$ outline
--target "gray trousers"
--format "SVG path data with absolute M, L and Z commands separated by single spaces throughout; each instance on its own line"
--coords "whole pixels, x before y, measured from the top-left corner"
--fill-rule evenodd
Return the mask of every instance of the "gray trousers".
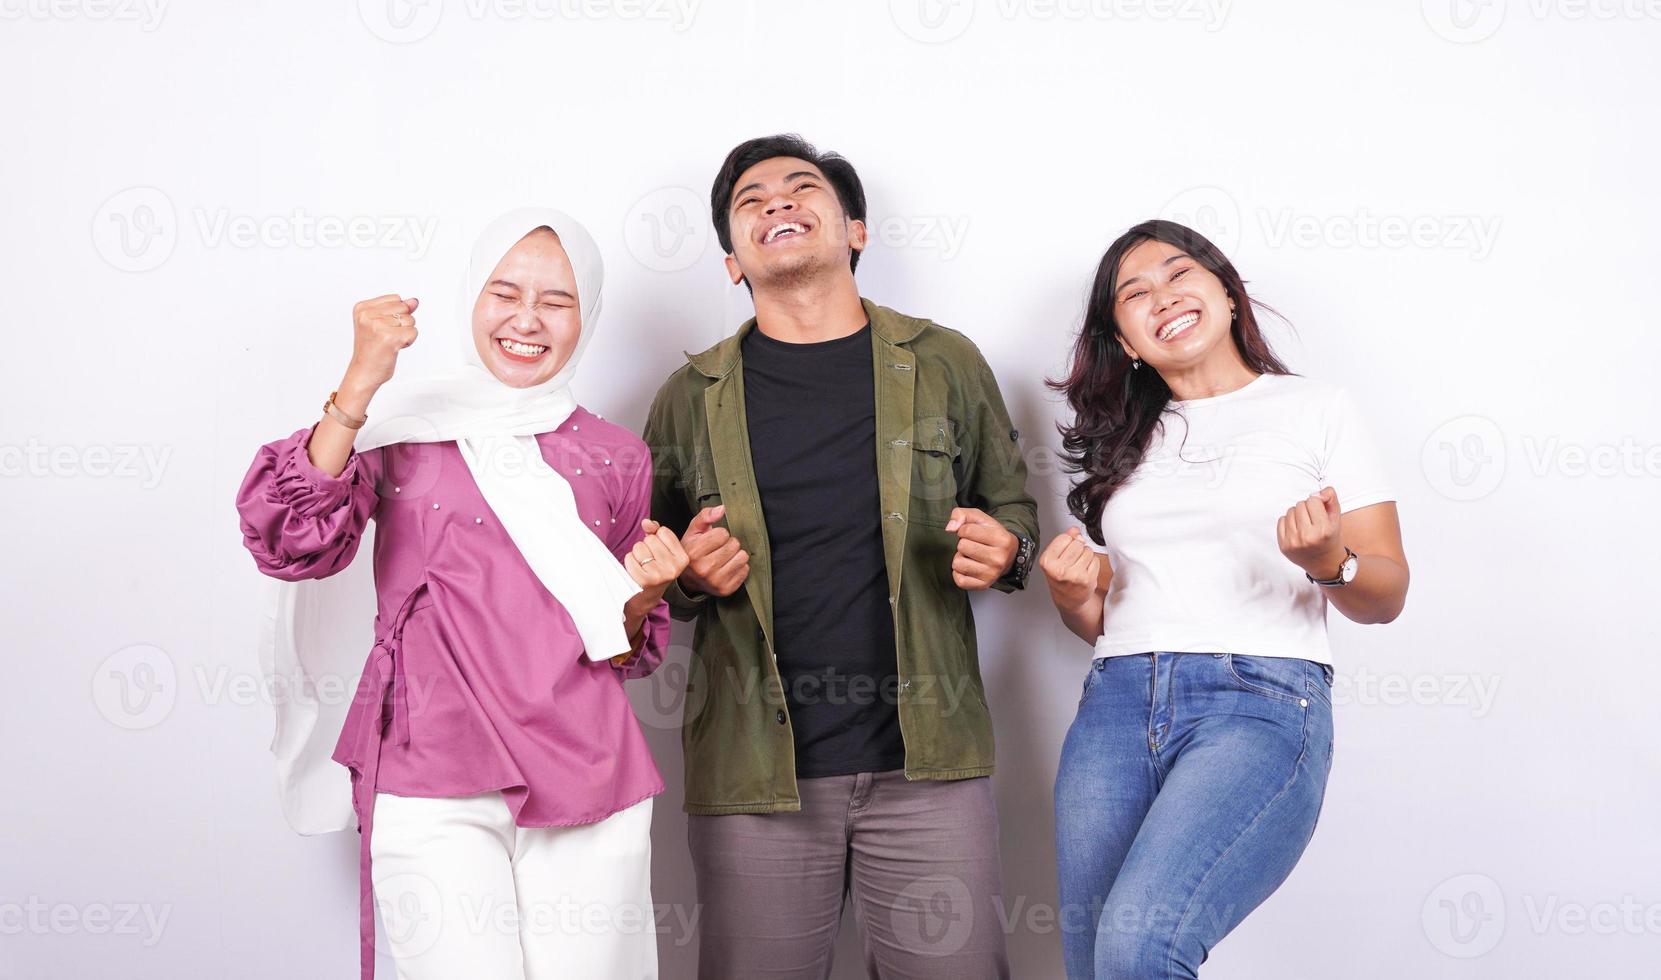
M 989 778 L 908 781 L 901 771 L 798 780 L 803 809 L 798 812 L 688 816 L 688 836 L 701 904 L 699 980 L 825 980 L 830 974 L 833 948 L 846 901 L 862 931 L 867 976 L 885 980 L 1007 980 L 1009 974 L 1002 914 L 998 822 Z

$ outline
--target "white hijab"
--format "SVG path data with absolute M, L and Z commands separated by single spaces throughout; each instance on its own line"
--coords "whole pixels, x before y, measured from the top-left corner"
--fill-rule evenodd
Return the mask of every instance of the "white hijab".
M 481 494 L 535 574 L 571 615 L 591 661 L 624 653 L 631 647 L 623 625 L 623 604 L 639 590 L 631 576 L 578 515 L 571 487 L 543 458 L 534 435 L 558 428 L 577 407 L 568 385 L 598 321 L 604 269 L 599 251 L 586 229 L 572 217 L 551 209 L 527 208 L 505 213 L 484 229 L 473 248 L 460 301 L 461 364 L 445 374 L 411 380 L 395 379 L 378 392 L 368 409 L 372 419 L 354 441 L 357 452 L 402 442 L 456 442 Z M 280 796 L 286 819 L 301 834 L 318 834 L 355 827 L 349 772 L 331 757 L 372 643 L 376 596 L 364 549 L 374 549 L 370 528 L 351 567 L 327 579 L 275 585 L 260 640 L 261 664 L 275 695 L 276 732 L 271 748 L 277 759 Z M 575 273 L 581 328 L 567 363 L 545 383 L 517 390 L 501 382 L 485 366 L 475 346 L 470 314 L 475 300 L 503 256 L 528 233 L 545 225 L 557 234 Z

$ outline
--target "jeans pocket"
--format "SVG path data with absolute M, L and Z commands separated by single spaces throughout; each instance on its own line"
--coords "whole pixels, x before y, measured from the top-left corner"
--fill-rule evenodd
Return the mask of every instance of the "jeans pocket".
M 1304 665 L 1306 661 L 1289 658 L 1268 657 L 1227 654 L 1225 660 L 1230 675 L 1238 687 L 1271 699 L 1301 705 L 1307 700 L 1308 683 Z
M 1306 661 L 1310 666 L 1310 675 L 1306 681 L 1305 687 L 1310 695 L 1327 706 L 1331 706 L 1332 702 L 1333 668 L 1329 665 L 1311 661 Z
M 1100 661 L 1093 661 L 1084 680 L 1079 698 L 1078 707 L 1082 708 L 1087 701 L 1093 689 L 1100 684 L 1100 676 L 1102 672 L 1102 665 Z

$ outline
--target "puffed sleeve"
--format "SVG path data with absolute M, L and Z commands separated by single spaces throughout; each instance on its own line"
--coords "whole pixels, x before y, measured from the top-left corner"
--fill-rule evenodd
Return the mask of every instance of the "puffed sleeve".
M 650 516 L 652 485 L 652 461 L 644 443 L 616 450 L 613 455 L 620 466 L 621 487 L 620 498 L 614 506 L 615 524 L 611 525 L 608 546 L 619 561 L 623 561 L 635 544 L 646 537 L 640 523 Z M 613 666 L 627 679 L 646 677 L 660 665 L 666 653 L 670 632 L 670 617 L 668 604 L 661 600 L 648 615 L 641 631 L 641 641 L 629 659 Z
M 352 453 L 340 477 L 331 477 L 311 463 L 306 448 L 313 430 L 309 426 L 287 438 L 261 446 L 239 489 L 236 500 L 245 544 L 263 574 L 288 581 L 326 578 L 350 565 L 378 500 L 374 470 L 380 453 Z

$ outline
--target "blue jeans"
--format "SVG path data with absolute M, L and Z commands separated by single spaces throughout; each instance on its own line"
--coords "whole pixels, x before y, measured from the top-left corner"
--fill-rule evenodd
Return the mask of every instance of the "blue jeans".
M 1162 980 L 1194 977 L 1210 949 L 1281 885 L 1297 863 L 1314 832 L 1330 769 L 1333 741 L 1330 667 L 1300 659 L 1201 653 L 1153 653 L 1097 659 L 1087 675 L 1076 718 L 1065 737 L 1055 791 L 1056 833 L 1064 956 L 1070 980 Z

